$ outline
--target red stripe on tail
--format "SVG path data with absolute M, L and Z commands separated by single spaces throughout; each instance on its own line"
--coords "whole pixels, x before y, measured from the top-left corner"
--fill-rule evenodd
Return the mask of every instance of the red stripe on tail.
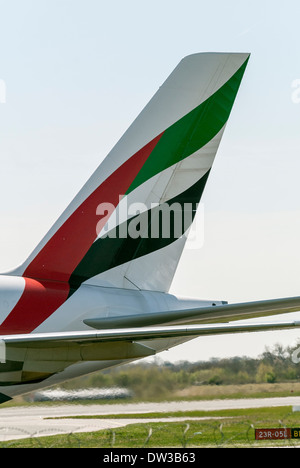
M 131 184 L 158 142 L 162 135 L 160 135 L 153 140 L 129 159 L 110 176 L 81 204 L 52 237 L 37 255 L 27 268 L 23 276 L 32 278 L 68 282 L 72 273 L 87 252 L 97 236 L 96 229 L 99 218 L 96 213 L 97 208 L 100 203 L 109 203 L 116 207 L 119 203 L 119 195 L 124 195 Z
M 0 327 L 0 334 L 30 333 L 57 310 L 68 298 L 70 287 L 68 282 L 72 273 L 89 249 L 97 237 L 96 230 L 99 225 L 99 216 L 96 212 L 100 203 L 108 203 L 116 207 L 119 202 L 119 196 L 125 194 L 163 134 L 161 134 L 149 143 L 129 159 L 104 181 L 73 213 L 55 233 L 25 270 L 23 277 L 25 277 L 25 289 L 19 301 Z M 108 220 L 106 216 L 104 223 Z

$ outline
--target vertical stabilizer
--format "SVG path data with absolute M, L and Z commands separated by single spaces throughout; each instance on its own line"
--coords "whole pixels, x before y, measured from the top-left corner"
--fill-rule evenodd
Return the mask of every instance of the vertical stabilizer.
M 206 53 L 192 55 L 183 59 L 137 118 L 27 260 L 27 261 L 13 273 L 29 278 L 63 282 L 74 292 L 84 281 L 99 285 L 111 285 L 119 287 L 168 291 L 186 241 L 185 235 L 178 235 L 178 222 L 181 226 L 183 234 L 189 228 L 202 194 L 249 58 L 249 54 L 237 53 Z M 168 228 L 160 223 L 161 212 L 170 213 L 171 224 Z

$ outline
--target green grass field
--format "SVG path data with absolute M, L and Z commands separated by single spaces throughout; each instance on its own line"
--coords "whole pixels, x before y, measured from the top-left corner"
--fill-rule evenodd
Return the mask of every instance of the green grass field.
M 254 428 L 269 428 L 300 427 L 300 413 L 293 413 L 291 407 L 280 407 L 276 408 L 267 408 L 240 410 L 233 410 L 206 412 L 191 412 L 169 413 L 170 416 L 187 418 L 182 422 L 146 422 L 150 418 L 161 418 L 161 413 L 126 415 L 114 415 L 115 418 L 128 418 L 128 426 L 120 428 L 89 433 L 81 433 L 26 439 L 1 443 L 0 447 L 27 448 L 35 447 L 54 448 L 158 448 L 166 447 L 189 448 L 218 447 L 242 447 L 249 448 L 277 446 L 297 446 L 297 439 L 270 441 L 255 441 L 254 434 Z M 141 424 L 130 423 L 133 417 L 145 417 L 145 423 Z M 192 418 L 209 418 L 204 420 L 196 420 Z

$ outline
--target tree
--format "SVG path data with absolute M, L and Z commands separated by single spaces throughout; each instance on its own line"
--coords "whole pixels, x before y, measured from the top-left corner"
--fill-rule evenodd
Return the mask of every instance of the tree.
M 274 383 L 276 380 L 276 375 L 272 366 L 263 362 L 262 361 L 259 365 L 256 376 L 256 381 L 259 383 L 267 382 L 268 383 Z

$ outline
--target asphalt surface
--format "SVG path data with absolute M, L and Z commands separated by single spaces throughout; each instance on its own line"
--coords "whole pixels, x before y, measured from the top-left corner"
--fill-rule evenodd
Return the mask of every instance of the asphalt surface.
M 151 419 L 110 419 L 111 414 L 128 414 L 154 412 L 161 412 L 161 418 L 152 420 L 156 422 L 161 421 L 185 420 L 187 418 L 165 418 L 164 413 L 172 411 L 185 411 L 198 410 L 205 411 L 242 408 L 253 408 L 277 406 L 300 406 L 300 397 L 283 397 L 281 398 L 247 399 L 229 400 L 194 401 L 128 404 L 108 404 L 104 405 L 94 404 L 87 405 L 73 404 L 60 404 L 56 406 L 32 406 L 22 407 L 0 408 L 0 442 L 24 438 L 60 434 L 66 434 L 95 431 L 103 429 L 112 429 L 139 422 L 151 422 Z M 71 419 L 72 416 L 84 416 L 107 415 L 106 419 Z M 47 418 L 66 417 L 66 419 L 49 419 Z

